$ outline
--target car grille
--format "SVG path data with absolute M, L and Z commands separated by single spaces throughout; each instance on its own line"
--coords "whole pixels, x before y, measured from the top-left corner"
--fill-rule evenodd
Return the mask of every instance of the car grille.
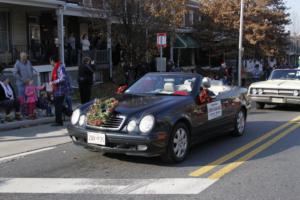
M 107 122 L 100 126 L 92 126 L 87 124 L 86 126 L 89 128 L 97 129 L 102 130 L 110 130 L 117 131 L 121 129 L 125 121 L 126 117 L 121 115 L 114 115 L 108 118 Z
M 280 96 L 294 96 L 294 90 L 280 90 L 268 89 L 264 89 L 263 92 L 264 95 Z

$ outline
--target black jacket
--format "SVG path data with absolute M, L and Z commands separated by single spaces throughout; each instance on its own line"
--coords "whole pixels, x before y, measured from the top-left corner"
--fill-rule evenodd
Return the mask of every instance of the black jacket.
M 3 87 L 0 85 L 0 101 L 11 100 L 5 96 L 5 92 Z M 14 90 L 14 89 L 11 84 L 9 84 L 13 92 L 14 98 L 15 100 L 16 98 L 16 94 Z
M 78 73 L 78 83 L 81 84 L 93 85 L 93 81 L 94 67 L 91 65 L 85 64 L 81 64 L 83 65 L 80 65 Z

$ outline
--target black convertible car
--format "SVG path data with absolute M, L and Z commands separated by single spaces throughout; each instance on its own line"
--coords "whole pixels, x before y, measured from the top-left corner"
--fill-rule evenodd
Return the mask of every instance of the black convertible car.
M 68 128 L 69 134 L 75 144 L 83 146 L 90 150 L 130 155 L 147 156 L 160 156 L 165 160 L 169 162 L 180 162 L 185 159 L 191 146 L 209 137 L 224 133 L 232 132 L 233 135 L 240 136 L 244 134 L 247 112 L 250 104 L 246 97 L 247 90 L 239 87 L 233 87 L 220 89 L 220 85 L 210 85 L 210 80 L 198 74 L 178 73 L 149 73 L 140 79 L 123 93 L 112 99 L 97 99 L 87 104 L 81 106 L 72 113 L 71 124 Z M 208 91 L 209 97 L 205 97 L 201 92 Z M 200 99 L 204 97 L 208 100 Z

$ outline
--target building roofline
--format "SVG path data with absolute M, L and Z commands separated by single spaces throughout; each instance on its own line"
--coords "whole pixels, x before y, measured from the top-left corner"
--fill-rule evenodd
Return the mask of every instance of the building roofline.
M 0 3 L 12 4 L 16 5 L 31 6 L 37 7 L 50 8 L 56 8 L 60 6 L 65 6 L 66 4 L 66 2 L 58 0 L 25 0 L 27 1 L 21 0 L 0 0 Z

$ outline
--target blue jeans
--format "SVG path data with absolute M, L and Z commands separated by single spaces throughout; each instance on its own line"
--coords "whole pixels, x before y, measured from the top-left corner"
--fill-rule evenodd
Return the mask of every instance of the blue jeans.
M 25 85 L 23 84 L 17 84 L 18 96 L 19 97 L 24 97 L 25 95 Z
M 20 111 L 24 117 L 25 116 L 27 115 L 27 111 L 25 101 L 26 103 L 25 88 L 25 84 L 18 83 L 17 86 L 18 94 L 17 92 L 18 98 L 18 99 L 20 106 Z

